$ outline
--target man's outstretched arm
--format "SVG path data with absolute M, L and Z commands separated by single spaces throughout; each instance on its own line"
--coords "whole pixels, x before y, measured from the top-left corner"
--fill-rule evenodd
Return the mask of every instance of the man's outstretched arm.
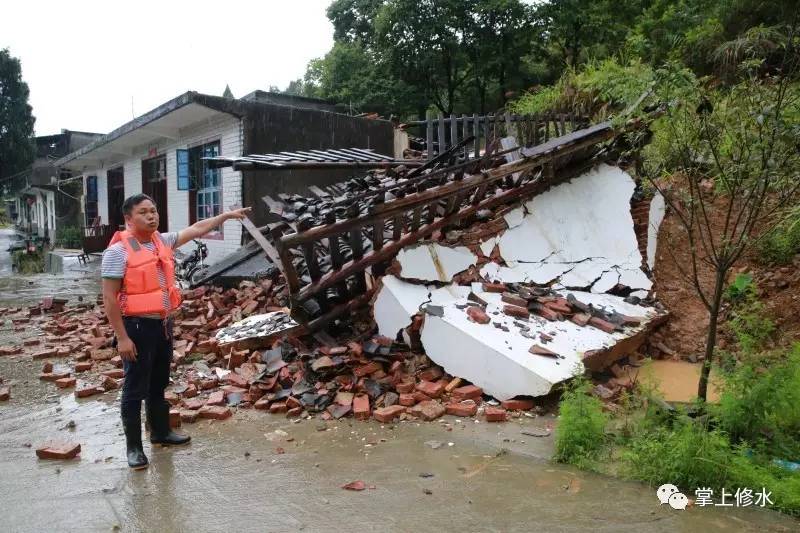
M 246 217 L 247 213 L 251 211 L 250 207 L 230 210 L 217 216 L 199 221 L 192 225 L 178 232 L 177 239 L 174 247 L 177 248 L 194 239 L 202 237 L 226 221 L 232 219 L 242 219 Z

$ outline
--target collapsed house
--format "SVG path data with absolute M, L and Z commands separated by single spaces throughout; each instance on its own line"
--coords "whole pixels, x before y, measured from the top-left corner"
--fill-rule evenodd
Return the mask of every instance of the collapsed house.
M 644 199 L 630 175 L 614 164 L 614 143 L 623 140 L 623 132 L 607 122 L 556 136 L 532 147 L 518 148 L 511 136 L 489 144 L 477 158 L 462 148 L 473 139 L 468 137 L 426 162 L 387 161 L 365 177 L 309 191 L 310 195 L 286 194 L 263 198 L 277 222 L 261 228 L 249 228 L 254 240 L 208 276 L 221 276 L 256 258 L 274 268 L 262 268 L 266 276 L 279 270 L 287 283 L 293 318 L 307 331 L 316 332 L 369 305 L 379 334 L 420 350 L 451 375 L 466 379 L 501 401 L 518 396 L 541 396 L 586 368 L 599 371 L 636 350 L 652 327 L 664 321 L 666 313 L 651 297 L 652 283 L 646 271 L 653 261 L 658 224 L 663 216 L 663 201 Z M 276 156 L 264 155 L 235 158 L 214 157 L 213 164 L 238 168 L 275 167 Z M 324 155 L 307 163 L 318 168 L 335 167 L 352 160 L 352 152 Z M 300 162 L 283 158 L 288 169 Z
M 509 411 L 540 409 L 533 401 L 580 371 L 609 369 L 615 377 L 594 388 L 609 408 L 626 383 L 622 358 L 634 365 L 632 354 L 667 314 L 653 297 L 649 271 L 655 251 L 657 227 L 664 214 L 663 200 L 647 198 L 617 160 L 626 129 L 606 123 L 566 131 L 563 124 L 548 138 L 549 124 L 532 122 L 533 136 L 545 141 L 520 149 L 508 134 L 466 151 L 473 138 L 451 136 L 451 147 L 425 159 L 398 160 L 355 148 L 210 158 L 211 165 L 256 169 L 266 165 L 273 173 L 293 168 L 369 169 L 367 175 L 331 185 L 310 187 L 308 195 L 285 193 L 263 199 L 274 221 L 257 229 L 249 220 L 243 224 L 252 241 L 213 266 L 200 286 L 186 292 L 175 322 L 172 382 L 166 394 L 173 424 L 231 417 L 231 407 L 262 410 L 291 417 L 320 416 L 324 421 L 348 416 L 385 423 L 410 418 L 433 420 L 446 413 L 460 417 L 480 415 L 492 423 L 507 420 Z M 39 377 L 82 398 L 119 390 L 123 362 L 111 347 L 114 335 L 98 302 L 63 308 L 49 301 L 32 308 L 0 308 L 0 316 L 10 318 L 16 329 L 36 327 L 47 333 L 20 346 L 0 346 L 0 356 L 29 352 L 33 359 L 46 359 Z M 227 281 L 228 287 L 210 285 L 208 280 Z

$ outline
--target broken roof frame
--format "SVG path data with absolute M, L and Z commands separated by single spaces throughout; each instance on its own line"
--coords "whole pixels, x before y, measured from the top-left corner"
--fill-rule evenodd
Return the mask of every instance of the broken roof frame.
M 621 130 L 608 121 L 549 140 L 543 144 L 519 150 L 519 159 L 470 175 L 451 173 L 441 184 L 387 201 L 374 203 L 366 214 L 306 229 L 285 235 L 275 242 L 290 292 L 292 314 L 312 330 L 319 329 L 335 318 L 366 303 L 375 291 L 367 286 L 366 270 L 380 275 L 394 256 L 402 249 L 474 215 L 480 210 L 513 203 L 536 194 L 551 186 L 572 178 L 593 164 L 597 145 L 614 138 L 621 132 L 639 127 L 643 121 L 629 121 Z M 304 284 L 294 260 L 294 250 L 299 250 L 312 282 Z M 323 274 L 316 253 L 321 248 L 330 255 L 332 270 Z M 345 263 L 339 246 L 343 243 L 349 244 L 353 258 Z M 364 235 L 368 236 L 372 250 L 364 250 Z M 331 301 L 328 290 L 335 290 L 339 297 Z M 570 165 L 571 156 L 576 156 L 577 162 Z M 488 195 L 490 188 L 496 188 L 494 194 Z
M 396 159 L 376 153 L 370 149 L 352 148 L 340 148 L 339 149 L 296 151 L 265 154 L 253 154 L 236 157 L 225 157 L 221 156 L 204 158 L 212 168 L 232 167 L 236 170 L 283 169 L 287 170 L 304 168 L 325 169 L 335 169 L 339 168 L 360 169 L 390 168 L 399 166 L 416 167 L 423 165 L 421 161 Z

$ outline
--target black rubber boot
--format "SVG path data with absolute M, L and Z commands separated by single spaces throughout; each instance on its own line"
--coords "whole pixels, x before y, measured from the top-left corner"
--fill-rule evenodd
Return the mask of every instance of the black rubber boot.
M 150 442 L 154 444 L 159 444 L 165 446 L 175 446 L 188 444 L 192 440 L 190 436 L 177 433 L 170 428 L 169 417 L 169 405 L 165 400 L 153 406 L 148 402 L 146 407 L 148 420 L 150 427 Z
M 144 452 L 141 435 L 141 413 L 134 413 L 123 417 L 122 419 L 126 440 L 127 458 L 128 464 L 131 469 L 143 469 L 148 467 L 148 460 Z

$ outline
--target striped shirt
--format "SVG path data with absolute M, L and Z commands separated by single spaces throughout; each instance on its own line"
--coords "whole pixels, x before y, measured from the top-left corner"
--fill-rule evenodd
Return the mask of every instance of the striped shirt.
M 103 254 L 101 266 L 101 274 L 102 278 L 111 279 L 119 279 L 124 280 L 127 267 L 127 251 L 125 246 L 120 241 L 107 248 Z M 166 284 L 166 277 L 159 263 L 157 270 L 160 285 L 162 289 L 164 308 L 170 309 L 169 296 Z M 178 236 L 178 232 L 170 232 L 168 233 L 161 233 L 161 237 L 167 246 L 174 249 Z M 120 291 L 120 299 L 121 307 L 123 307 L 126 299 L 124 281 Z M 140 243 L 142 247 L 150 251 L 155 252 L 155 245 L 151 242 Z M 162 318 L 157 315 L 147 315 L 147 317 L 154 318 Z

